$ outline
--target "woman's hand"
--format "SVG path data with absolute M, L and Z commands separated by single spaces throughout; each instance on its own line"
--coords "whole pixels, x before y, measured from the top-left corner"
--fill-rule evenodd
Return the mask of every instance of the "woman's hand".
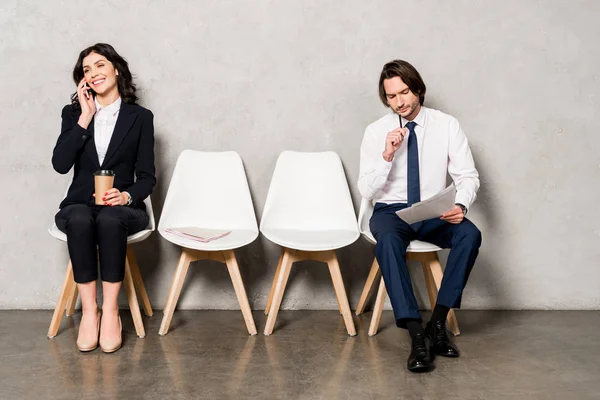
M 87 129 L 90 123 L 96 112 L 96 107 L 95 102 L 93 96 L 89 91 L 91 89 L 87 86 L 87 82 L 83 78 L 77 87 L 77 93 L 79 102 L 82 112 L 80 117 L 78 121 L 78 124 L 85 129 Z
M 112 188 L 107 191 L 104 195 L 102 199 L 105 205 L 112 206 L 121 206 L 126 205 L 129 199 L 129 193 L 125 192 L 120 192 L 117 188 Z

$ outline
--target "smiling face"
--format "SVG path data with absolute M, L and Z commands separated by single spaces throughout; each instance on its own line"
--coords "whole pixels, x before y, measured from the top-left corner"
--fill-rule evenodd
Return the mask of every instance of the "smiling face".
M 108 96 L 114 91 L 118 91 L 117 80 L 118 76 L 118 72 L 114 67 L 112 63 L 103 56 L 93 52 L 84 58 L 82 62 L 84 77 L 90 88 L 98 95 L 103 97 Z

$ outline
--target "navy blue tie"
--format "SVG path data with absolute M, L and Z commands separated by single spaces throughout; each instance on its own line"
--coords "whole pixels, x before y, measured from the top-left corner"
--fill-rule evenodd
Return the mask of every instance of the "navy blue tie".
M 416 124 L 414 121 L 410 121 L 404 126 L 409 129 L 409 134 L 407 147 L 408 151 L 407 158 L 407 199 L 408 207 L 415 203 L 420 202 L 420 189 L 418 144 L 415 129 Z

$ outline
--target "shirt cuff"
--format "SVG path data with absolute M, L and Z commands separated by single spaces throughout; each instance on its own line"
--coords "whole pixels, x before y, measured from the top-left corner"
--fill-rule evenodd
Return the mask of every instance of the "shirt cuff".
M 472 203 L 467 193 L 461 192 L 457 192 L 455 199 L 455 203 L 459 203 L 463 205 L 468 209 L 466 210 L 470 210 Z
M 380 156 L 375 168 L 378 175 L 383 175 L 387 177 L 391 169 L 393 164 L 393 160 L 389 162 L 384 159 L 383 156 Z

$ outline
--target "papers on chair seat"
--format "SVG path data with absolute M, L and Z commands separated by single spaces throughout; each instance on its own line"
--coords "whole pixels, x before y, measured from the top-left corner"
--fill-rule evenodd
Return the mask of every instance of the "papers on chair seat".
M 413 204 L 412 206 L 396 212 L 398 216 L 407 223 L 411 224 L 433 218 L 439 217 L 444 213 L 451 210 L 455 205 L 456 190 L 453 182 L 451 185 L 434 196 L 426 200 Z
M 210 229 L 204 229 L 196 227 L 178 227 L 176 228 L 169 228 L 165 229 L 165 231 L 187 239 L 198 241 L 203 243 L 207 243 L 221 238 L 231 233 L 231 231 L 220 230 Z

